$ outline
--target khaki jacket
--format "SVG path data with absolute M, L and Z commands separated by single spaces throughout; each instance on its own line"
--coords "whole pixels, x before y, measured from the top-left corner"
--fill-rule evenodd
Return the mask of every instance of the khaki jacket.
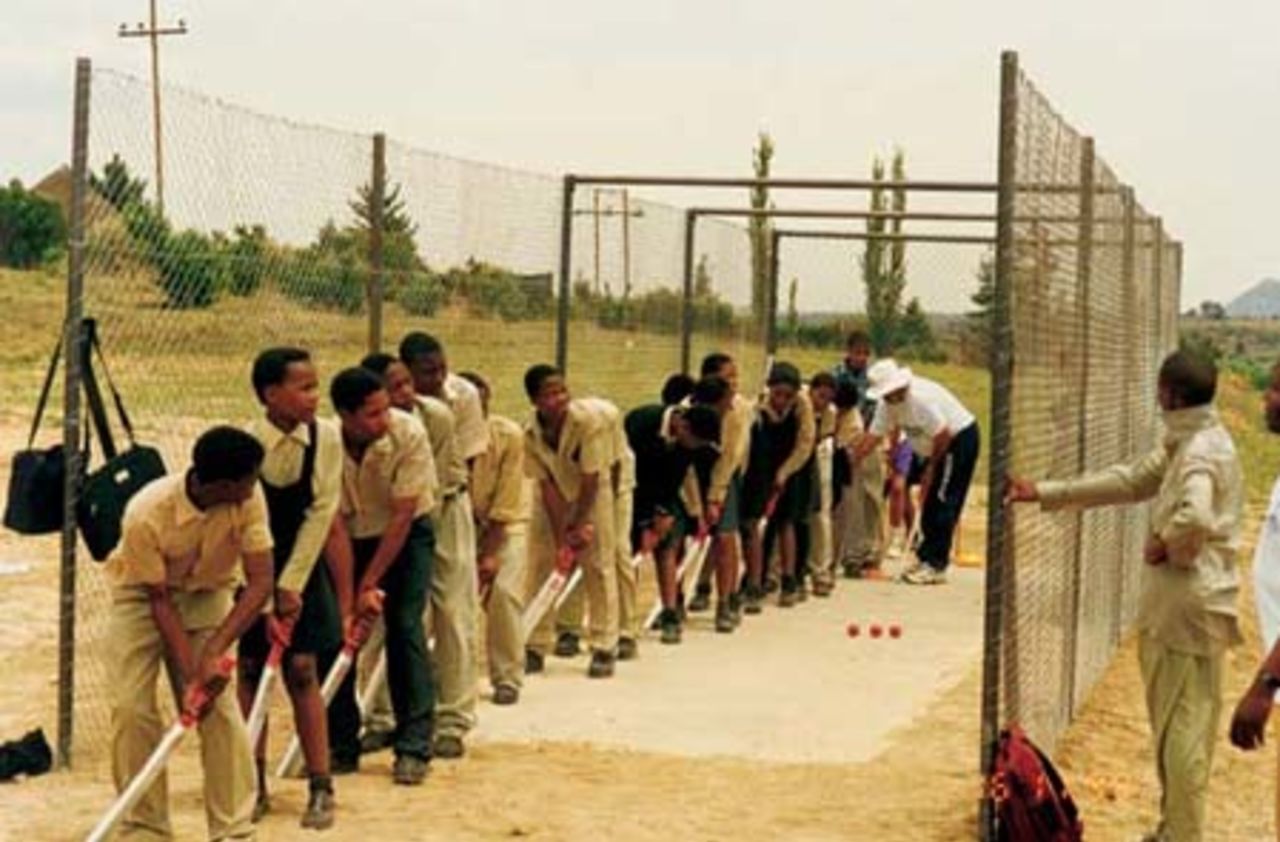
M 1138 620 L 1139 631 L 1170 648 L 1196 655 L 1212 654 L 1241 641 L 1237 618 L 1238 579 L 1237 558 L 1241 543 L 1244 492 L 1242 469 L 1232 440 L 1212 407 L 1204 406 L 1164 413 L 1165 435 L 1161 445 L 1133 464 L 1116 466 L 1073 480 L 1037 483 L 1043 509 L 1052 510 L 1074 505 L 1091 506 L 1152 500 L 1150 530 L 1167 546 L 1168 560 L 1160 565 L 1145 565 Z

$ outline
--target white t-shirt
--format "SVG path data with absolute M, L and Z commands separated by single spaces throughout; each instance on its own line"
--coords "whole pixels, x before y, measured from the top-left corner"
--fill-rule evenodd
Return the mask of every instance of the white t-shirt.
M 896 427 L 901 430 L 917 453 L 926 458 L 931 455 L 934 437 L 945 428 L 954 436 L 974 423 L 975 418 L 952 393 L 936 382 L 914 375 L 905 399 L 901 403 L 892 404 L 884 400 L 878 401 L 870 429 L 871 434 L 883 437 Z
M 1261 525 L 1255 550 L 1253 568 L 1256 601 L 1260 624 L 1261 637 L 1264 653 L 1270 651 L 1280 633 L 1280 479 L 1278 479 L 1272 491 L 1266 516 Z

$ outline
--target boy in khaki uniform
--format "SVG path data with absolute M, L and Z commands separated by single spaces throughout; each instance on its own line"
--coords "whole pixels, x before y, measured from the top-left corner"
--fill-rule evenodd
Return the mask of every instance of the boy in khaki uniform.
M 477 558 L 479 585 L 487 618 L 487 657 L 494 704 L 511 705 L 518 701 L 523 679 L 523 634 L 521 622 L 527 566 L 527 524 L 530 504 L 524 467 L 523 430 L 515 421 L 489 413 L 491 393 L 488 383 L 476 373 L 460 374 L 478 388 L 489 429 L 489 444 L 485 452 L 477 457 L 472 464 L 472 497 L 478 537 Z
M 537 591 L 553 569 L 559 547 L 566 546 L 573 550 L 582 569 L 590 615 L 590 644 L 593 652 L 588 677 L 605 678 L 613 675 L 619 636 L 618 546 L 616 533 L 615 479 L 622 476 L 615 468 L 624 456 L 618 451 L 614 426 L 621 413 L 605 400 L 572 400 L 558 368 L 536 364 L 525 373 L 525 389 L 535 409 L 524 430 L 526 472 L 538 487 L 530 534 L 530 560 L 533 568 L 528 595 Z M 549 611 L 527 641 L 526 672 L 540 672 L 550 642 L 554 620 Z
M 811 468 L 815 490 L 812 496 L 813 510 L 808 522 L 797 534 L 806 536 L 803 551 L 797 551 L 802 571 L 800 587 L 803 595 L 806 578 L 811 579 L 814 595 L 822 597 L 829 596 L 834 586 L 833 493 L 833 461 L 837 454 L 838 425 L 842 420 L 834 403 L 837 387 L 835 378 L 827 372 L 818 372 L 809 382 L 809 398 L 815 412 L 816 442 Z M 843 420 L 847 426 L 847 414 Z
M 159 742 L 163 730 L 156 704 L 156 678 L 163 662 L 177 701 L 200 687 L 216 687 L 217 662 L 258 617 L 273 589 L 272 541 L 264 496 L 257 482 L 264 449 L 250 434 L 229 427 L 216 427 L 201 435 L 194 448 L 191 470 L 152 481 L 128 503 L 122 526 L 122 540 L 105 565 L 112 588 L 107 648 L 112 657 L 111 714 L 113 780 L 121 792 L 144 765 Z M 209 839 L 253 839 L 251 819 L 256 793 L 253 758 L 244 724 L 233 694 L 217 694 L 199 725 Z M 173 838 L 168 816 L 167 782 L 163 771 L 122 823 L 118 839 Z M 233 597 L 237 574 L 243 570 L 244 588 L 238 600 Z
M 1005 502 L 1039 502 L 1045 511 L 1074 505 L 1087 506 L 1154 501 L 1144 559 L 1146 566 L 1138 618 L 1140 661 L 1162 795 L 1159 827 L 1145 838 L 1149 842 L 1198 842 L 1205 837 L 1205 812 L 1213 750 L 1218 732 L 1224 652 L 1241 641 L 1237 618 L 1238 579 L 1236 558 L 1240 545 L 1244 493 L 1241 467 L 1232 440 L 1212 406 L 1217 374 L 1213 364 L 1178 351 L 1165 359 L 1159 372 L 1158 393 L 1166 432 L 1161 445 L 1138 461 L 1072 480 L 1032 482 L 1010 477 Z

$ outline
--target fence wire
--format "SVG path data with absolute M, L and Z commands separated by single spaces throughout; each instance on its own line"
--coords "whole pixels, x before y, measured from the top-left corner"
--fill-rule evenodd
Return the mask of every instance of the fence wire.
M 1018 476 L 1062 479 L 1133 458 L 1155 445 L 1159 433 L 1154 379 L 1161 357 L 1173 346 L 1178 280 L 1174 250 L 1156 242 L 1158 228 L 1086 139 L 1071 126 L 1024 74 L 1017 82 L 1015 153 L 1014 266 L 1011 288 L 1013 351 L 1011 470 Z M 1110 661 L 1136 610 L 1147 517 L 1146 508 L 1109 509 L 1025 514 L 1012 520 L 1010 563 L 1005 570 L 1002 721 L 1018 721 L 1036 741 L 1051 748 Z

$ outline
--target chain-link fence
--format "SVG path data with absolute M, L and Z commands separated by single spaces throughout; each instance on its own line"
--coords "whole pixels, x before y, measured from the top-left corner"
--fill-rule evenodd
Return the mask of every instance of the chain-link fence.
M 1076 131 L 1006 55 L 1002 135 L 1001 251 L 997 260 L 998 285 L 1008 297 L 1008 357 L 997 358 L 994 373 L 995 414 L 1009 437 L 995 441 L 993 483 L 1003 471 L 1032 478 L 1065 478 L 1136 457 L 1156 444 L 1159 425 L 1155 380 L 1160 360 L 1176 343 L 1175 324 L 1179 287 L 1178 246 L 1167 241 L 1158 221 L 1137 204 L 1131 191 L 1095 153 L 1093 141 Z M 986 694 L 989 704 L 984 714 L 984 752 L 999 723 L 1017 721 L 1039 743 L 1051 749 L 1110 660 L 1136 609 L 1148 515 L 1140 508 L 1009 514 L 996 507 L 991 558 L 1003 559 L 989 568 Z

